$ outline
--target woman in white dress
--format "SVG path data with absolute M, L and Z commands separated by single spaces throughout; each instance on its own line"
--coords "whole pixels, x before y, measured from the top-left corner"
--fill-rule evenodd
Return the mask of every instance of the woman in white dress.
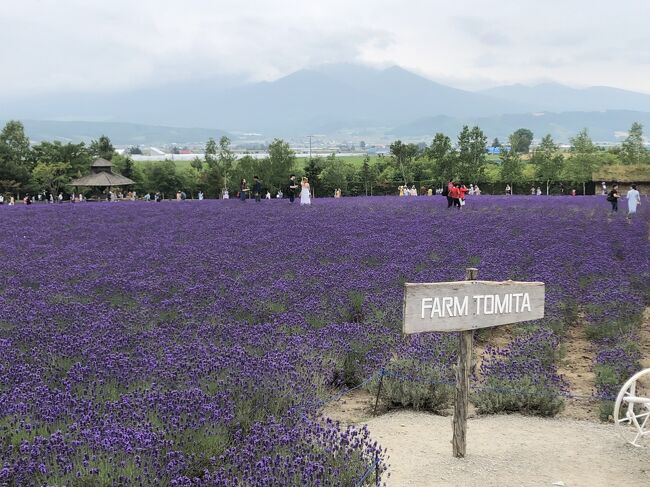
M 311 203 L 310 191 L 310 187 L 307 176 L 302 178 L 301 186 L 300 201 L 300 205 L 310 205 Z
M 637 206 L 641 204 L 640 194 L 635 184 L 632 184 L 630 189 L 627 194 L 628 206 L 628 211 L 627 218 L 630 219 L 633 214 L 636 214 L 637 210 Z

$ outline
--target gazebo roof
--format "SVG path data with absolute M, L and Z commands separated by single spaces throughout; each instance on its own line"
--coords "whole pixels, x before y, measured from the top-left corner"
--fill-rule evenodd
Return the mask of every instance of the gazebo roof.
M 112 163 L 111 162 L 107 160 L 102 158 L 98 158 L 92 163 L 90 167 L 92 168 L 99 167 L 112 167 Z
M 135 182 L 130 179 L 120 175 L 107 172 L 97 172 L 71 181 L 68 185 L 75 186 L 91 186 L 102 187 L 121 186 L 135 184 Z

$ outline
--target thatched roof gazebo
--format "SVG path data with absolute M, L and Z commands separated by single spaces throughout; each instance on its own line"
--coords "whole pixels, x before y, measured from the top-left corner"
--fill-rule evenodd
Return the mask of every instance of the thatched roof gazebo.
M 100 158 L 91 163 L 91 174 L 71 181 L 69 185 L 77 187 L 77 186 L 86 187 L 98 187 L 109 188 L 115 186 L 123 186 L 137 184 L 130 179 L 121 175 L 112 173 L 112 164 L 110 161 Z

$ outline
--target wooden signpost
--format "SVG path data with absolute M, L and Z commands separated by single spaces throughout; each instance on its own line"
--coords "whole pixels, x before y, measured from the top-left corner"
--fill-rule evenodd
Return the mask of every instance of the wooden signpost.
M 459 354 L 456 372 L 456 389 L 453 422 L 453 455 L 458 458 L 464 457 L 466 452 L 466 431 L 471 361 L 473 341 L 473 330 L 488 327 L 539 319 L 544 316 L 545 284 L 540 282 L 488 281 L 478 281 L 478 268 L 466 268 L 466 281 L 438 283 L 405 283 L 403 333 L 410 334 L 435 331 L 440 332 L 459 332 Z

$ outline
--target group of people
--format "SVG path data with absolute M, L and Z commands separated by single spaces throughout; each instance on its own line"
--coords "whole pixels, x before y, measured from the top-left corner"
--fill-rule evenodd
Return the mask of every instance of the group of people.
M 459 209 L 465 206 L 465 199 L 467 194 L 476 195 L 480 195 L 480 188 L 476 185 L 470 184 L 470 188 L 466 187 L 466 185 L 454 182 L 450 180 L 446 186 L 442 190 L 441 194 L 446 197 L 448 205 L 447 208 L 456 207 Z
M 641 203 L 640 193 L 637 189 L 636 184 L 632 184 L 626 196 L 627 198 L 628 209 L 627 216 L 628 220 L 632 218 L 632 215 L 636 214 L 637 208 Z M 614 184 L 611 191 L 607 192 L 607 201 L 611 202 L 612 212 L 618 212 L 618 203 L 621 196 L 618 190 L 618 184 Z
M 290 202 L 293 203 L 300 187 L 299 197 L 301 205 L 311 205 L 311 188 L 307 177 L 302 177 L 299 184 L 295 175 L 291 174 L 289 178 L 287 193 Z M 260 202 L 262 198 L 262 182 L 258 176 L 254 176 L 252 188 L 250 188 L 245 178 L 241 179 L 240 184 L 239 199 L 244 203 L 253 189 L 252 194 L 256 202 Z M 281 198 L 285 195 L 279 190 L 275 198 Z M 265 199 L 271 199 L 270 191 L 266 191 L 265 195 Z M 225 194 L 223 198 L 227 199 Z

